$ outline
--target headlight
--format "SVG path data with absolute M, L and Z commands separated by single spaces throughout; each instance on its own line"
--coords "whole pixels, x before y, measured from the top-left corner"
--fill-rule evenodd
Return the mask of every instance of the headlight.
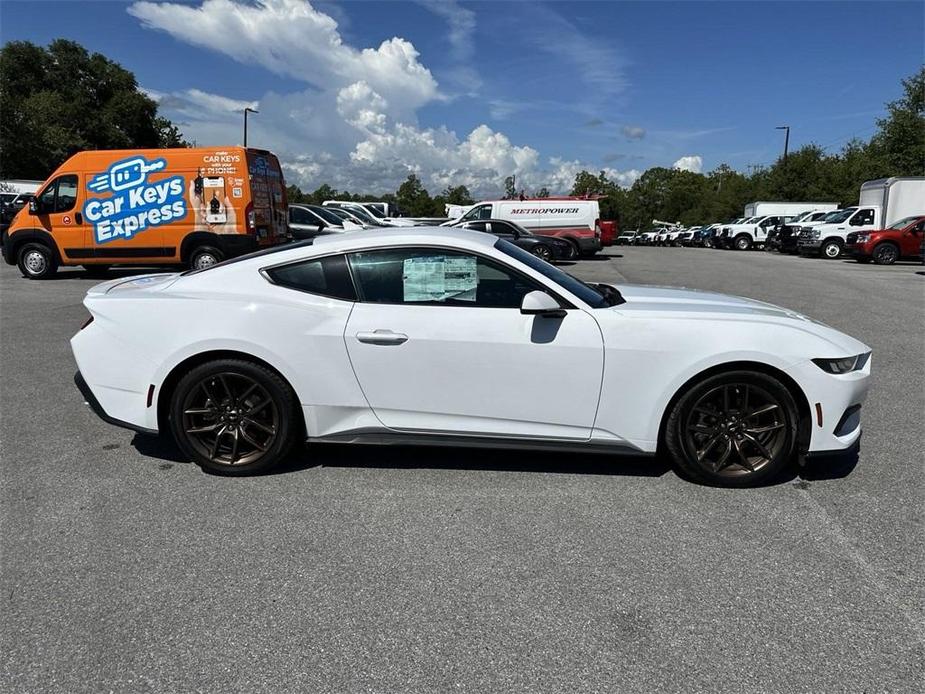
M 812 236 L 815 240 L 816 239 L 820 238 L 821 233 L 820 230 L 813 230 L 812 232 Z
M 822 358 L 812 359 L 815 364 L 825 371 L 832 374 L 843 374 L 863 369 L 868 360 L 871 353 L 867 352 L 862 354 L 844 358 L 836 359 L 826 359 Z
M 857 243 L 866 243 L 870 240 L 870 235 L 868 234 L 859 234 L 856 239 Z

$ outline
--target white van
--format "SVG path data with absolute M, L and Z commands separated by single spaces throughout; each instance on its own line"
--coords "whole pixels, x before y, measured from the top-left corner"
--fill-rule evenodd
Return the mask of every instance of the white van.
M 583 198 L 561 197 L 518 200 L 483 201 L 475 205 L 459 219 L 445 224 L 484 219 L 498 219 L 514 222 L 538 235 L 559 237 L 569 240 L 580 255 L 592 255 L 602 248 L 601 239 L 600 209 L 598 201 Z

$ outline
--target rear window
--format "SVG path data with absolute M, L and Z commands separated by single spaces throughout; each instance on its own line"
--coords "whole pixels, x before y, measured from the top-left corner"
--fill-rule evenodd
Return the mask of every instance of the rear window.
M 275 284 L 300 291 L 350 301 L 357 300 L 345 257 L 341 254 L 299 262 L 266 270 L 266 273 Z

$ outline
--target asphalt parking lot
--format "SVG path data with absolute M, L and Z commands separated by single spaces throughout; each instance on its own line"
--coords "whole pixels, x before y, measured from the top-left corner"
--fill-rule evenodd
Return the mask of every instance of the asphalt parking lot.
M 23 281 L 14 267 L 0 266 L 0 437 L 2 445 L 2 551 L 0 689 L 5 692 L 445 692 L 630 692 L 922 692 L 925 640 L 923 534 L 925 438 L 925 267 L 909 263 L 886 267 L 732 251 L 619 247 L 569 268 L 583 278 L 712 289 L 782 304 L 847 332 L 873 346 L 874 387 L 863 410 L 865 431 L 859 457 L 829 461 L 760 489 L 726 490 L 693 485 L 659 462 L 592 456 L 459 450 L 328 446 L 299 450 L 279 474 L 243 479 L 212 477 L 180 459 L 173 446 L 104 424 L 87 409 L 75 388 L 68 340 L 87 316 L 79 302 L 94 281 L 71 269 L 46 282 Z

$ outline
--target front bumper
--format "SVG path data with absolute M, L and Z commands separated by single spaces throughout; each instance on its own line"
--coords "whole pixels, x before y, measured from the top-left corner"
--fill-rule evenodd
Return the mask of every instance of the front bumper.
M 828 374 L 811 361 L 802 362 L 789 369 L 790 373 L 801 386 L 807 399 L 812 422 L 810 440 L 806 453 L 843 451 L 855 445 L 861 436 L 861 407 L 869 390 L 872 358 L 869 358 L 862 370 L 839 375 Z

